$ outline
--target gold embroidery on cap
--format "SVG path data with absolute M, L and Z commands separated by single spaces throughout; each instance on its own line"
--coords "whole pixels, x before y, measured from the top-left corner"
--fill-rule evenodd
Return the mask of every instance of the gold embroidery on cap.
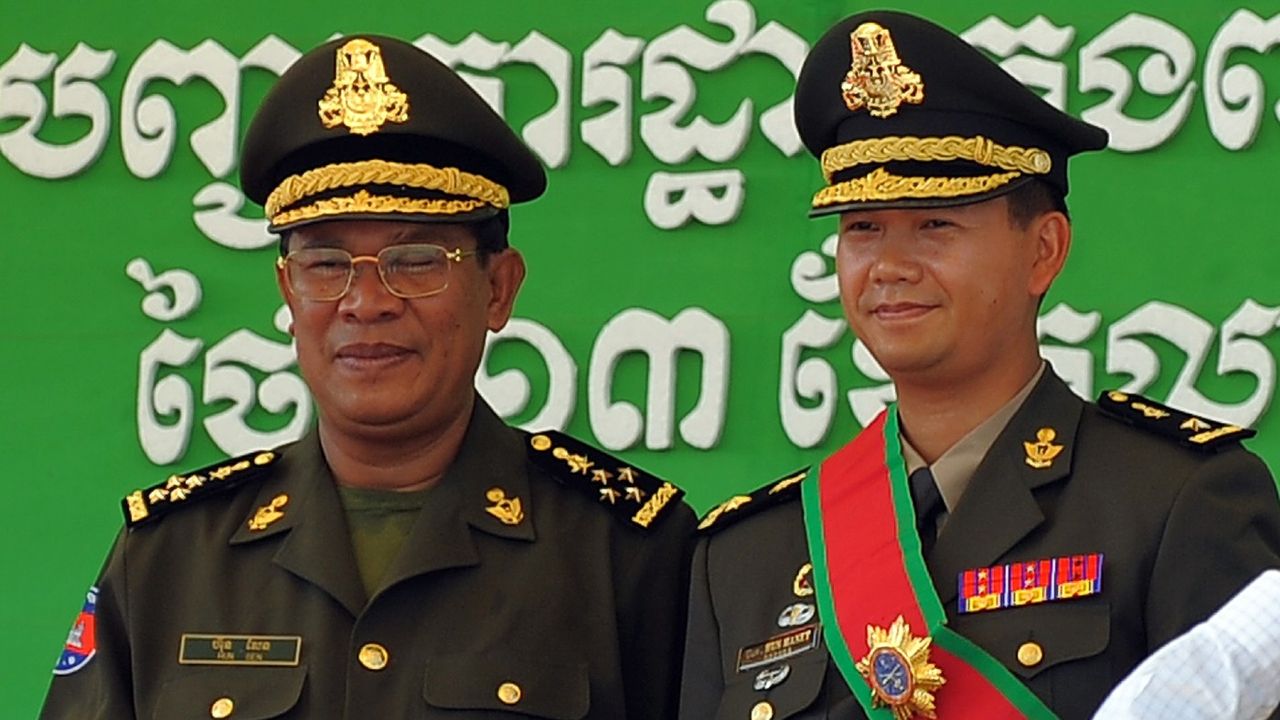
M 355 186 L 382 185 L 404 186 L 437 191 L 487 203 L 499 208 L 507 208 L 511 202 L 506 188 L 482 176 L 451 167 L 438 168 L 427 164 L 409 164 L 375 159 L 354 162 L 330 164 L 288 177 L 270 194 L 264 206 L 267 216 L 277 224 L 282 224 L 274 218 L 281 210 L 309 197 L 331 190 Z
M 814 195 L 812 205 L 815 209 L 842 203 L 856 202 L 889 201 L 903 199 L 960 197 L 979 194 L 998 188 L 1023 175 L 1017 171 L 984 176 L 966 177 L 906 177 L 894 175 L 880 167 L 867 175 L 826 187 Z
M 357 213 L 454 215 L 468 212 L 484 207 L 485 203 L 475 200 L 421 199 L 372 195 L 363 189 L 348 197 L 336 197 L 323 200 L 285 212 L 271 218 L 272 224 L 278 227 L 326 216 L 353 214 Z
M 846 106 L 853 112 L 866 108 L 873 117 L 887 118 L 895 114 L 902 103 L 919 104 L 924 101 L 924 85 L 920 75 L 901 62 L 888 29 L 876 23 L 866 22 L 851 32 L 852 66 L 841 85 L 841 90 Z
M 408 120 L 409 102 L 407 96 L 388 80 L 379 46 L 358 37 L 348 42 L 337 50 L 334 84 L 318 103 L 319 118 L 327 129 L 345 125 L 353 134 L 368 135 L 378 131 L 386 122 L 402 123 Z
M 964 160 L 1007 171 L 1014 171 L 1031 174 L 1046 174 L 1052 169 L 1052 159 L 1043 149 L 1001 145 L 981 136 L 967 138 L 958 136 L 930 137 L 890 136 L 886 137 L 857 140 L 830 148 L 822 153 L 821 164 L 825 179 L 830 182 L 836 173 L 861 165 L 908 161 L 947 161 Z

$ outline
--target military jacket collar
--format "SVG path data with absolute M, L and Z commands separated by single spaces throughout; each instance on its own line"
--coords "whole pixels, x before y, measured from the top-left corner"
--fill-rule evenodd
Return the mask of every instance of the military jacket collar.
M 380 586 L 384 589 L 406 579 L 446 569 L 473 566 L 482 561 L 472 534 L 476 531 L 520 542 L 535 541 L 533 508 L 524 449 L 518 432 L 505 425 L 479 396 L 458 454 L 431 494 Z M 286 534 L 273 562 L 304 580 L 320 587 L 356 617 L 368 601 L 357 570 L 344 512 L 316 430 L 312 430 L 284 453 L 278 474 L 260 488 L 252 510 L 229 541 L 232 545 L 255 542 Z M 488 493 L 497 488 L 508 499 L 519 499 L 520 521 L 509 524 L 485 509 L 493 505 Z M 282 517 L 261 529 L 254 529 L 251 523 L 258 512 L 283 495 L 287 497 Z
M 1055 373 L 1047 371 L 995 441 L 977 468 L 968 488 L 942 530 L 937 543 L 927 561 L 941 601 L 945 604 L 954 600 L 958 593 L 956 578 L 965 569 L 991 565 L 1044 521 L 1044 515 L 1033 493 L 1036 489 L 1068 477 L 1071 471 L 1074 442 L 1084 404 Z M 1027 445 L 1036 441 L 1041 430 L 1047 428 L 1053 431 L 1053 444 L 1061 447 L 1050 463 L 1033 466 Z

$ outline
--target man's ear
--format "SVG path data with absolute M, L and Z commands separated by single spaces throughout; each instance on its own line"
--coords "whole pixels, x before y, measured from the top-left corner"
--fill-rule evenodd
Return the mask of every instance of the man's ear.
M 506 326 L 512 314 L 516 297 L 526 275 L 526 265 L 520 252 L 514 248 L 508 247 L 501 252 L 492 254 L 488 259 L 487 273 L 490 285 L 490 295 L 487 310 L 487 326 L 490 331 L 497 332 Z
M 282 256 L 275 262 L 275 271 L 277 286 L 283 300 L 290 310 L 290 318 L 296 317 L 296 309 L 294 306 L 294 298 L 289 288 L 285 265 Z M 288 332 L 292 337 L 294 324 L 291 318 L 288 328 Z
M 1028 232 L 1034 244 L 1035 251 L 1028 290 L 1031 295 L 1044 297 L 1052 283 L 1063 269 L 1071 244 L 1072 234 L 1070 222 L 1064 213 L 1058 211 L 1051 211 L 1040 214 L 1031 224 Z

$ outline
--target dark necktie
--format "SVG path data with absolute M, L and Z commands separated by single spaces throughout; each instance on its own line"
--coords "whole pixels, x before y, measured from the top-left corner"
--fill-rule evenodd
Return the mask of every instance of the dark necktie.
M 928 467 L 923 467 L 911 473 L 909 480 L 911 496 L 915 507 L 917 531 L 921 540 L 923 555 L 928 558 L 937 537 L 937 520 L 939 515 L 945 508 L 943 500 L 932 473 Z

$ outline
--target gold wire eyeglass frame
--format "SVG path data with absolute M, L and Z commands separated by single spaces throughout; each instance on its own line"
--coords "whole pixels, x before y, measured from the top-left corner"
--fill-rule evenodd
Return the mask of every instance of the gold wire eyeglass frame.
M 419 244 L 393 245 L 382 249 L 377 255 L 364 255 L 354 256 L 340 248 L 308 248 L 290 251 L 286 256 L 276 258 L 276 266 L 284 271 L 291 291 L 303 299 L 315 301 L 333 301 L 341 299 L 349 292 L 356 274 L 357 264 L 369 262 L 375 264 L 381 284 L 390 294 L 403 299 L 415 299 L 433 296 L 447 289 L 449 285 L 448 274 L 443 285 L 422 293 L 404 293 L 393 288 L 388 281 L 382 258 L 385 253 L 406 248 L 430 248 L 441 251 L 444 258 L 449 261 L 448 268 L 466 258 L 478 254 L 478 250 L 449 249 L 438 245 L 421 243 Z M 293 274 L 290 270 L 290 262 L 300 254 L 316 249 L 321 249 L 340 252 L 347 256 L 349 263 L 345 283 L 339 293 L 319 296 L 305 292 L 299 288 Z

